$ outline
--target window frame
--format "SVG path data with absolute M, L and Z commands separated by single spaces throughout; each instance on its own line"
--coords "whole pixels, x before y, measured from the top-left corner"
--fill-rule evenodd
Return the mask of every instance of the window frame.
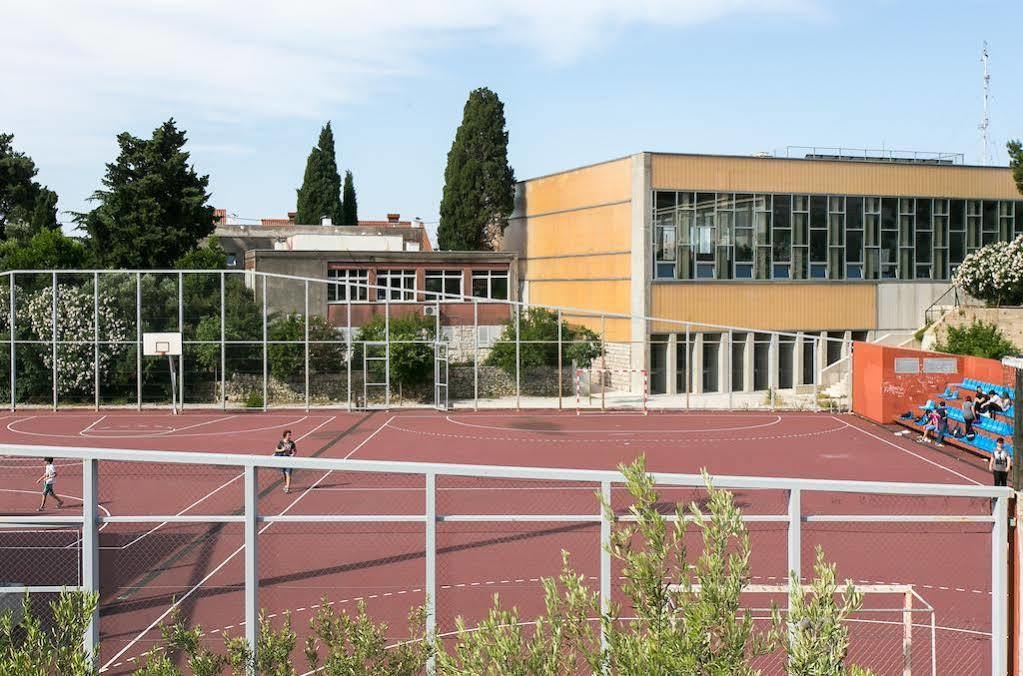
M 369 303 L 369 268 L 327 268 L 327 278 L 331 283 L 327 285 L 327 304 Z M 361 298 L 353 298 L 349 301 L 348 297 L 350 289 L 354 289 L 357 296 L 365 296 Z M 346 295 L 343 299 L 336 296 L 342 292 Z M 353 285 L 352 282 L 364 284 L 363 286 Z M 345 283 L 339 284 L 333 282 L 343 281 Z
M 464 298 L 464 270 L 460 269 L 444 268 L 440 269 L 430 269 L 424 270 L 424 286 L 425 300 L 429 302 L 463 302 Z M 446 285 L 447 281 L 455 279 L 458 281 L 458 289 L 456 293 L 452 294 L 446 290 Z M 441 288 L 439 293 L 444 295 L 439 297 L 434 294 L 439 292 L 429 289 L 431 279 L 435 280 L 439 279 L 441 283 Z M 458 296 L 456 298 L 448 297 L 452 295 Z
M 388 268 L 376 270 L 377 301 L 385 300 L 393 302 L 416 302 L 418 289 L 418 282 L 416 270 L 412 268 Z M 404 282 L 410 279 L 412 283 L 411 287 L 404 286 Z M 395 280 L 400 280 L 402 284 L 396 285 L 391 283 Z
M 489 269 L 478 269 L 472 270 L 471 286 L 472 298 L 485 302 L 506 302 L 510 301 L 511 292 L 511 284 L 510 273 L 508 269 Z M 493 279 L 503 279 L 505 283 L 506 298 L 493 298 Z M 480 296 L 476 294 L 476 281 L 486 281 L 486 296 Z

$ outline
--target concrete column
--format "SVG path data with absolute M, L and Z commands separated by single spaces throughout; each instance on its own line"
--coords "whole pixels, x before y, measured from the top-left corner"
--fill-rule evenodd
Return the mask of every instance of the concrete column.
M 816 362 L 818 375 L 827 365 L 828 337 L 827 331 L 822 331 L 817 346 Z M 820 384 L 820 379 L 818 376 L 818 384 Z
M 730 363 L 728 354 L 730 349 L 727 332 L 722 332 L 719 336 L 718 367 L 718 391 L 722 393 L 729 392 L 731 384 Z
M 768 359 L 769 377 L 769 388 L 777 390 L 779 381 L 778 375 L 779 365 L 779 336 L 776 334 L 771 334 L 771 338 L 770 343 Z
M 665 360 L 666 368 L 666 393 L 670 395 L 677 394 L 677 375 L 678 370 L 677 357 L 677 353 L 678 337 L 676 333 L 668 334 L 666 361 Z
M 691 336 L 692 344 L 691 365 L 690 374 L 692 379 L 691 386 L 691 392 L 698 395 L 703 393 L 703 380 L 702 376 L 703 364 L 703 333 L 693 333 Z
M 804 351 L 804 343 L 803 345 L 804 335 L 802 332 L 797 332 L 793 353 L 793 376 L 792 381 L 794 386 L 802 385 L 802 366 Z
M 841 358 L 846 358 L 850 356 L 852 349 L 852 331 L 845 331 L 843 335 L 843 339 L 841 353 Z
M 630 355 L 630 368 L 637 370 L 650 369 L 650 328 L 642 317 L 649 316 L 652 273 L 652 215 L 651 158 L 648 153 L 638 153 L 631 157 L 630 262 L 631 266 L 630 283 L 630 312 L 633 317 L 630 323 L 631 348 Z M 636 371 L 633 375 L 633 390 L 641 387 L 641 375 Z
M 744 361 L 743 368 L 744 372 L 743 387 L 743 392 L 750 392 L 754 391 L 754 368 L 755 346 L 755 334 L 752 332 L 747 332 L 744 347 Z

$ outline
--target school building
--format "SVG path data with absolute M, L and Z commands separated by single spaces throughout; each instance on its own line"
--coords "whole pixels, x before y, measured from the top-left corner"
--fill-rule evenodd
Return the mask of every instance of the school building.
M 829 365 L 841 361 L 853 339 L 898 342 L 922 326 L 925 310 L 949 291 L 951 274 L 966 255 L 985 244 L 1023 233 L 1023 200 L 1007 168 L 963 165 L 961 156 L 808 149 L 793 157 L 701 155 L 646 152 L 522 181 L 503 247 L 517 254 L 523 299 L 531 303 L 629 315 L 632 319 L 579 320 L 606 335 L 610 358 L 618 367 L 649 370 L 651 393 L 746 391 L 812 387 Z M 704 325 L 689 327 L 642 318 L 686 321 Z

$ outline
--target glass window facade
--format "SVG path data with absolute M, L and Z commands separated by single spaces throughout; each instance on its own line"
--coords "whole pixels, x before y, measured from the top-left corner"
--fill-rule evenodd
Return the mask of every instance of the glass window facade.
M 1023 201 L 976 200 L 871 196 L 723 193 L 654 190 L 653 249 L 655 279 L 710 280 L 745 279 L 776 280 L 949 280 L 956 268 L 970 252 L 994 241 L 1007 241 L 1023 233 Z

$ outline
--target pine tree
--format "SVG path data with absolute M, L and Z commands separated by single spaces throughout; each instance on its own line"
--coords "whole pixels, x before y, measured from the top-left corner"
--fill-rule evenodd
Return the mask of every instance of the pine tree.
M 342 215 L 340 192 L 341 182 L 337 167 L 334 138 L 330 121 L 321 130 L 317 146 L 313 148 L 308 157 L 302 186 L 297 190 L 297 205 L 296 224 L 320 224 L 323 217 L 331 218 L 334 223 L 340 222 Z
M 1019 140 L 1015 140 L 1007 143 L 1007 149 L 1010 161 L 1009 164 L 1013 178 L 1019 192 L 1023 195 L 1023 143 Z
M 350 170 L 345 172 L 341 213 L 341 225 L 358 225 L 358 213 L 356 191 L 354 186 L 353 175 Z
M 57 194 L 33 180 L 37 173 L 36 165 L 30 157 L 23 153 L 15 151 L 13 147 L 13 134 L 0 133 L 0 236 L 6 236 L 4 231 L 7 225 L 17 223 L 23 227 L 28 226 L 33 234 L 46 229 L 54 229 L 59 227 L 57 220 Z
M 172 118 L 153 131 L 151 139 L 142 139 L 125 132 L 117 136 L 120 153 L 114 162 L 107 165 L 101 189 L 94 192 L 90 200 L 99 204 L 90 212 L 74 214 L 74 220 L 88 232 L 97 263 L 107 268 L 170 268 L 180 256 L 189 251 L 214 230 L 214 208 L 208 204 L 209 175 L 199 175 L 189 162 L 189 153 L 183 149 L 187 139 L 185 131 L 178 129 Z
M 471 92 L 464 108 L 462 122 L 457 131 L 448 156 L 438 232 L 439 248 L 449 250 L 493 250 L 508 223 L 507 219 L 513 210 L 515 178 L 507 157 L 508 132 L 505 127 L 504 107 L 496 93 L 484 87 Z

